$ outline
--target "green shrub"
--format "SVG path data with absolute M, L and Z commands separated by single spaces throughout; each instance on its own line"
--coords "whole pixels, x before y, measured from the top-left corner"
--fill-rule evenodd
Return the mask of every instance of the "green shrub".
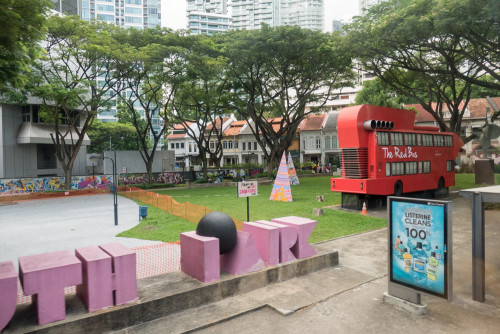
M 301 169 L 312 170 L 315 166 L 316 164 L 313 162 L 304 162 L 300 165 Z
M 198 184 L 208 183 L 208 178 L 201 178 L 197 180 L 196 179 L 195 183 Z
M 461 173 L 474 173 L 474 166 L 471 164 L 467 164 L 463 162 L 460 165 L 458 172 Z
M 174 187 L 177 185 L 168 183 L 166 184 L 160 183 L 156 183 L 154 184 L 133 184 L 129 186 L 131 186 L 143 189 L 145 190 L 152 189 L 167 188 Z
M 496 164 L 498 165 L 494 165 L 494 173 L 500 174 L 500 164 Z
M 264 173 L 256 174 L 250 177 L 251 178 L 261 178 L 268 177 L 268 173 L 266 172 L 262 172 Z

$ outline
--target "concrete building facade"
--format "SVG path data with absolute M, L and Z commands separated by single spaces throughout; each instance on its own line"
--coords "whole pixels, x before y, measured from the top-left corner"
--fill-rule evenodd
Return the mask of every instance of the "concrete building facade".
M 0 178 L 42 177 L 45 176 L 64 176 L 64 172 L 55 155 L 55 147 L 51 138 L 51 133 L 55 131 L 52 125 L 43 123 L 38 112 L 40 108 L 41 101 L 34 98 L 30 98 L 27 105 L 22 107 L 17 105 L 0 104 Z M 90 139 L 86 135 L 73 166 L 73 175 L 86 175 L 86 146 L 90 145 Z M 66 144 L 72 144 L 69 134 L 66 138 Z M 59 125 L 64 128 L 66 125 Z
M 271 26 L 290 25 L 296 25 L 305 28 L 318 30 L 322 31 L 324 18 L 323 7 L 323 0 L 233 0 L 231 4 L 232 8 L 233 28 L 238 29 L 246 29 L 248 30 L 259 29 L 263 22 Z
M 231 16 L 228 12 L 228 0 L 187 0 L 187 6 L 188 28 L 193 35 L 200 34 L 206 34 L 211 35 L 215 33 L 223 32 L 229 30 L 232 26 L 232 20 Z

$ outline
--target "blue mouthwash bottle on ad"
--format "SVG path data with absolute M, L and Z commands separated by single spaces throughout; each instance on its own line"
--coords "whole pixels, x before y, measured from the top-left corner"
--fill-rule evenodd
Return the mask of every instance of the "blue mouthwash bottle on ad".
M 426 273 L 427 256 L 426 252 L 422 249 L 422 242 L 417 242 L 417 246 L 414 249 L 414 253 L 413 255 L 414 259 L 414 263 L 413 261 L 414 266 L 413 268 L 415 272 L 422 273 Z

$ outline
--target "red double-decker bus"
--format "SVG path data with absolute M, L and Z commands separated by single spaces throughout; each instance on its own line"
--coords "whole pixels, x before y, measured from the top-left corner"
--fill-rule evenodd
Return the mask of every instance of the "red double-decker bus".
M 415 126 L 415 112 L 411 110 L 404 110 L 366 105 L 344 108 L 339 114 L 337 121 L 338 142 L 342 152 L 342 178 L 331 178 L 331 191 L 353 194 L 366 195 L 394 195 L 399 196 L 405 193 L 445 188 L 455 184 L 455 159 L 463 143 L 460 137 L 454 133 L 440 132 L 438 127 Z

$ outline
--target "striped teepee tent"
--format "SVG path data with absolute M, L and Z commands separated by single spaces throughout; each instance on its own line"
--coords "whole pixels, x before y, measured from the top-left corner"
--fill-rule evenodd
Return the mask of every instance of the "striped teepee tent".
M 284 151 L 282 157 L 276 178 L 274 184 L 270 198 L 270 200 L 277 201 L 285 201 L 292 202 L 292 197 L 290 184 L 290 180 L 289 176 L 288 171 L 285 152 Z
M 299 185 L 300 183 L 294 166 L 292 158 L 290 152 L 288 154 L 288 172 L 291 186 L 292 185 Z

